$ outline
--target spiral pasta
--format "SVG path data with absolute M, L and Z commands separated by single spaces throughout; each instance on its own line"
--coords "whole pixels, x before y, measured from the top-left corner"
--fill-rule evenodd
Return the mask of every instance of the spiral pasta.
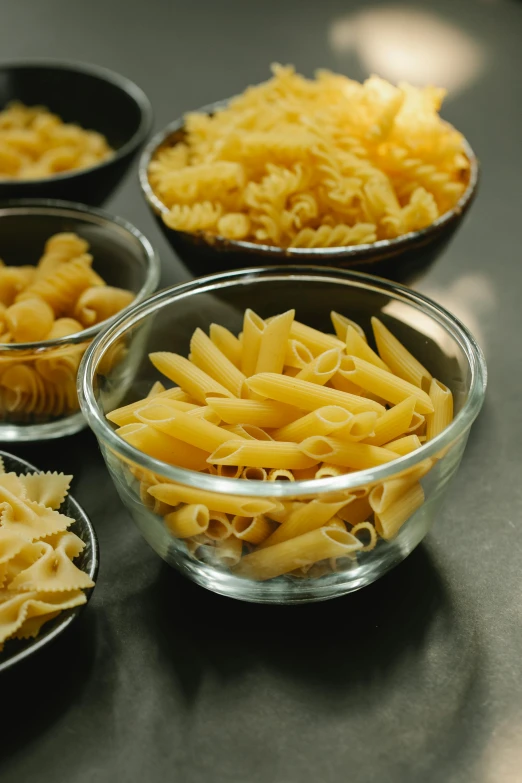
M 445 91 L 433 87 L 419 89 L 403 83 L 396 87 L 374 75 L 362 84 L 326 71 L 319 71 L 313 81 L 296 74 L 293 68 L 275 65 L 270 81 L 250 88 L 210 116 L 191 112 L 185 116 L 185 139 L 162 147 L 149 166 L 149 183 L 169 211 L 164 213 L 165 224 L 179 231 L 197 232 L 283 247 L 331 247 L 370 243 L 424 228 L 454 206 L 466 188 L 469 172 L 463 136 L 440 119 L 439 110 Z
M 65 123 L 57 116 L 44 107 L 38 106 L 28 107 L 19 102 L 13 102 L 0 112 L 0 179 L 39 179 L 95 165 L 109 158 L 113 153 L 105 137 L 101 134 L 91 130 L 86 130 L 77 125 Z

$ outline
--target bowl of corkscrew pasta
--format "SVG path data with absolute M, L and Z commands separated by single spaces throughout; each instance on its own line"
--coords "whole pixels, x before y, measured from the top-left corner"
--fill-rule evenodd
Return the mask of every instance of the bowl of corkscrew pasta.
M 150 295 L 157 287 L 160 271 L 159 260 L 147 239 L 129 223 L 97 209 L 67 202 L 43 200 L 18 200 L 0 205 L 0 440 L 5 441 L 41 440 L 72 434 L 86 426 L 80 411 L 76 387 L 78 367 L 88 344 L 115 315 Z M 126 346 L 120 344 L 106 360 L 116 364 Z
M 328 71 L 319 71 L 311 81 L 297 74 L 292 67 L 273 66 L 273 79 L 248 89 L 240 95 L 186 114 L 155 136 L 146 147 L 140 160 L 140 183 L 145 198 L 164 235 L 186 266 L 197 276 L 252 265 L 308 263 L 361 270 L 401 282 L 412 280 L 438 257 L 460 225 L 477 192 L 479 163 L 466 139 L 438 115 L 445 91 L 434 87 L 420 89 L 404 83 L 396 87 L 374 75 L 362 84 Z
M 78 375 L 81 408 L 96 436 L 116 489 L 146 541 L 164 560 L 188 578 L 214 592 L 250 602 L 295 603 L 329 599 L 367 586 L 399 563 L 422 541 L 435 519 L 463 455 L 469 431 L 482 406 L 486 385 L 486 368 L 482 352 L 467 328 L 440 306 L 410 289 L 369 275 L 330 268 L 291 265 L 231 271 L 166 289 L 118 317 L 87 349 Z M 107 359 L 122 342 L 128 347 L 117 366 Z M 133 346 L 148 357 L 138 365 L 132 362 Z M 127 386 L 121 385 L 122 364 Z
M 140 88 L 127 78 L 101 67 L 74 62 L 44 60 L 6 63 L 0 64 L 0 199 L 35 198 L 64 199 L 99 206 L 106 200 L 120 183 L 148 136 L 152 125 L 152 110 L 149 100 Z

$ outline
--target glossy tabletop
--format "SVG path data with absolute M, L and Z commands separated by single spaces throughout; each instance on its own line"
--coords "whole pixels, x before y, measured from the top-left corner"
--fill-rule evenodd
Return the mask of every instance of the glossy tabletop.
M 320 605 L 269 607 L 239 603 L 206 592 L 171 572 L 142 540 L 113 489 L 93 437 L 89 432 L 55 443 L 5 447 L 46 470 L 64 470 L 75 474 L 74 493 L 95 524 L 101 547 L 101 566 L 95 595 L 81 618 L 49 649 L 0 678 L 0 780 L 4 783 L 164 783 L 345 783 L 514 783 L 522 780 L 522 480 L 521 243 L 522 3 L 504 0 L 446 0 L 393 4 L 341 0 L 146 0 L 91 0 L 85 3 L 56 0 L 3 0 L 1 6 L 0 59 L 44 56 L 92 61 L 135 79 L 153 101 L 158 129 L 184 111 L 232 94 L 266 77 L 270 61 L 292 62 L 309 76 L 315 67 L 327 67 L 360 79 L 375 71 L 390 80 L 407 79 L 446 85 L 450 91 L 443 115 L 465 133 L 483 163 L 480 196 L 449 250 L 416 286 L 454 312 L 472 329 L 485 351 L 490 373 L 487 399 L 444 511 L 424 544 L 391 574 L 364 591 Z M 187 274 L 161 239 L 141 197 L 134 170 L 108 207 L 142 228 L 162 254 L 164 285 L 187 279 Z

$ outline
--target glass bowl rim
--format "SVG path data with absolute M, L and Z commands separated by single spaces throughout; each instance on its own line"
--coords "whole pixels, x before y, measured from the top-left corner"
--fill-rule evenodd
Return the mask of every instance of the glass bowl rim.
M 232 240 L 221 236 L 207 235 L 203 232 L 193 234 L 169 228 L 169 230 L 194 239 L 201 238 L 210 245 L 217 244 L 249 252 L 256 252 L 264 256 L 283 256 L 290 263 L 306 263 L 316 257 L 317 259 L 334 260 L 339 257 L 345 258 L 366 256 L 376 251 L 398 252 L 406 248 L 413 242 L 427 240 L 440 229 L 463 213 L 474 197 L 478 185 L 480 165 L 477 157 L 467 139 L 463 136 L 466 155 L 470 163 L 469 181 L 466 188 L 453 208 L 439 216 L 435 221 L 425 228 L 409 232 L 396 238 L 379 240 L 375 242 L 357 245 L 323 248 L 281 248 L 269 245 L 240 240 Z M 185 123 L 184 115 L 170 123 L 152 137 L 142 151 L 139 162 L 138 176 L 143 196 L 153 212 L 159 215 L 165 214 L 170 210 L 155 194 L 149 180 L 148 173 L 149 165 L 158 148 L 173 134 L 183 129 Z M 211 114 L 217 110 L 226 107 L 232 98 L 210 103 L 192 112 Z
M 125 219 L 111 214 L 101 209 L 70 201 L 47 199 L 13 199 L 0 202 L 0 226 L 2 217 L 14 215 L 41 215 L 58 216 L 63 215 L 96 225 L 110 233 L 115 225 L 126 234 L 132 235 L 138 242 L 143 252 L 146 263 L 146 274 L 144 282 L 132 303 L 119 312 L 128 312 L 130 308 L 141 302 L 153 293 L 160 279 L 161 267 L 159 256 L 149 240 L 142 232 Z M 37 351 L 77 344 L 90 340 L 111 322 L 111 318 L 74 334 L 59 338 L 28 343 L 0 343 L 0 352 Z
M 153 121 L 153 111 L 151 102 L 143 90 L 134 82 L 125 76 L 105 67 L 80 61 L 73 61 L 48 58 L 31 58 L 30 60 L 22 59 L 0 62 L 0 73 L 10 68 L 23 70 L 34 68 L 51 68 L 91 75 L 114 85 L 133 99 L 140 112 L 140 122 L 137 129 L 124 145 L 116 150 L 112 156 L 91 166 L 59 174 L 27 180 L 0 179 L 0 186 L 7 185 L 21 191 L 31 186 L 57 181 L 68 181 L 99 169 L 105 169 L 139 147 L 147 137 L 152 127 Z
M 90 345 L 85 353 L 78 371 L 77 386 L 81 409 L 89 425 L 99 440 L 125 459 L 178 483 L 214 492 L 255 497 L 272 497 L 285 498 L 343 491 L 388 479 L 414 466 L 448 446 L 468 430 L 477 416 L 484 400 L 487 378 L 486 362 L 481 349 L 470 331 L 454 316 L 442 307 L 428 298 L 401 285 L 367 274 L 331 268 L 292 265 L 284 267 L 264 267 L 236 270 L 208 276 L 167 288 L 161 291 L 117 318 Z M 215 290 L 258 280 L 278 279 L 309 281 L 321 279 L 326 282 L 373 290 L 415 307 L 445 328 L 461 347 L 466 356 L 471 373 L 471 382 L 467 400 L 450 425 L 443 432 L 414 452 L 384 465 L 331 478 L 295 481 L 247 482 L 178 468 L 150 457 L 119 438 L 100 410 L 95 397 L 92 383 L 96 366 L 107 349 L 130 329 L 165 306 L 195 294 L 211 293 Z
M 59 621 L 52 631 L 43 636 L 26 640 L 28 645 L 3 662 L 0 658 L 0 674 L 31 655 L 55 639 L 72 623 L 89 602 L 95 588 L 100 562 L 100 547 L 94 526 L 83 507 L 72 494 L 68 494 L 68 499 L 73 505 L 75 512 L 75 522 L 81 519 L 88 537 L 92 555 L 91 568 L 86 572 L 94 583 L 94 587 L 84 590 L 87 599 L 86 603 L 70 610 L 64 610 L 64 614 L 69 613 Z M 0 458 L 7 457 L 35 473 L 43 473 L 41 469 L 36 467 L 30 462 L 1 448 Z

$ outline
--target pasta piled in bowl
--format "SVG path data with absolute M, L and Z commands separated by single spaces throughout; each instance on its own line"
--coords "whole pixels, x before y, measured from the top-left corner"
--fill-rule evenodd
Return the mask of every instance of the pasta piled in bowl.
M 138 86 L 124 77 L 107 69 L 80 63 L 44 60 L 0 64 L 0 200 L 19 198 L 57 198 L 95 205 L 101 205 L 119 184 L 149 134 L 152 122 L 152 110 L 148 99 Z
M 143 299 L 155 289 L 159 276 L 159 262 L 147 240 L 133 227 L 121 220 L 82 206 L 59 202 L 17 202 L 0 209 L 0 393 L 0 436 L 2 440 L 30 440 L 61 436 L 81 429 L 85 423 L 80 412 L 76 388 L 77 370 L 86 347 L 107 321 L 136 301 Z M 125 349 L 123 345 L 108 359 L 114 363 Z
M 80 369 L 80 402 L 97 438 L 117 489 L 146 540 L 166 561 L 198 583 L 217 592 L 250 601 L 293 602 L 326 599 L 368 585 L 408 555 L 427 533 L 463 453 L 469 429 L 480 409 L 486 387 L 483 356 L 469 332 L 448 313 L 420 295 L 369 276 L 308 267 L 275 269 L 267 268 L 215 276 L 164 291 L 121 317 L 89 347 Z M 121 339 L 140 339 L 144 332 L 150 361 L 142 363 L 127 394 L 115 404 L 115 379 L 104 358 Z
M 187 266 L 197 274 L 244 266 L 246 262 L 279 264 L 291 259 L 362 269 L 400 280 L 433 259 L 454 231 L 471 202 L 477 183 L 477 162 L 464 137 L 441 119 L 438 112 L 445 91 L 433 88 L 419 89 L 403 83 L 396 87 L 374 76 L 362 84 L 329 72 L 318 72 L 316 80 L 306 80 L 291 68 L 275 67 L 272 80 L 246 90 L 242 95 L 186 115 L 157 135 L 143 152 L 139 179 L 145 196 L 164 233 Z

